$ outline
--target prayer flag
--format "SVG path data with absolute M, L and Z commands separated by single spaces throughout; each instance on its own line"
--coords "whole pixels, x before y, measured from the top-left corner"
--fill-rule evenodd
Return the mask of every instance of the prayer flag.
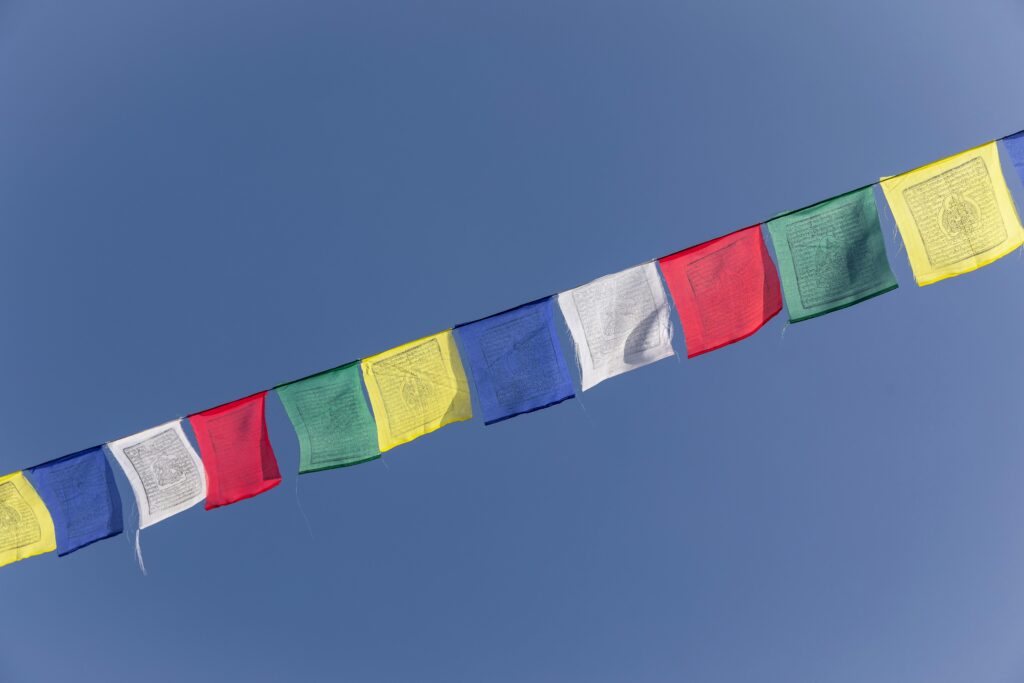
M 872 186 L 859 189 L 769 221 L 767 225 L 776 251 L 790 322 L 806 320 L 850 306 L 892 290 L 898 287 L 888 262 Z
M 265 418 L 265 405 L 266 391 L 188 417 L 198 442 L 206 475 L 208 490 L 204 507 L 208 510 L 258 495 L 278 485 L 282 481 L 278 465 L 270 443 Z
M 996 145 L 994 141 L 901 175 L 882 180 L 881 185 L 903 238 L 917 283 L 921 286 L 978 269 L 1006 255 L 1024 242 L 1024 233 L 1002 173 Z
M 380 458 L 375 424 L 363 392 L 360 368 L 357 361 L 275 389 L 283 404 L 299 439 L 300 449 L 299 474 L 352 465 Z
M 486 424 L 492 424 L 514 416 L 548 407 L 574 397 L 573 386 L 552 319 L 552 301 L 550 297 L 476 321 L 458 326 L 454 331 L 464 354 L 474 382 L 474 389 Z
M 782 300 L 778 275 L 763 239 L 760 225 L 755 225 L 662 258 L 659 263 L 682 322 L 688 357 L 693 357 L 722 347 L 752 335 L 781 310 Z
M 54 525 L 58 556 L 64 556 L 97 541 L 120 534 L 123 529 L 122 506 L 111 468 L 101 446 L 97 446 L 30 468 L 26 474 L 47 507 Z
M 52 519 L 44 503 L 23 473 L 20 471 L 0 477 L 0 567 L 32 556 L 56 550 L 55 530 Z
M 376 422 L 380 449 L 384 451 L 433 431 L 452 422 L 471 419 L 473 413 L 466 375 L 450 329 L 397 347 L 361 361 L 362 371 Z
M 207 485 L 200 460 L 183 432 L 179 419 L 106 444 L 123 470 L 133 490 L 138 509 L 140 529 L 146 528 L 197 504 L 205 498 Z
M 1008 153 L 1018 177 L 1024 183 L 1024 130 L 1013 134 L 1002 139 L 1004 147 Z
M 671 341 L 672 331 L 667 298 L 655 264 L 651 262 L 603 277 L 558 295 L 558 303 L 574 341 L 584 391 L 609 378 L 673 355 Z

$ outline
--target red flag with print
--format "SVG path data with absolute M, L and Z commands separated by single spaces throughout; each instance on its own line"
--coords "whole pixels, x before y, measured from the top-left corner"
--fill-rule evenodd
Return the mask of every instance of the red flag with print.
M 265 418 L 265 405 L 266 391 L 188 417 L 197 439 L 208 482 L 206 505 L 207 510 L 257 495 L 281 483 L 281 476 L 269 439 Z
M 753 334 L 781 310 L 782 302 L 779 278 L 764 241 L 760 225 L 755 225 L 662 258 L 659 262 L 683 324 L 688 357 L 693 357 L 735 342 Z

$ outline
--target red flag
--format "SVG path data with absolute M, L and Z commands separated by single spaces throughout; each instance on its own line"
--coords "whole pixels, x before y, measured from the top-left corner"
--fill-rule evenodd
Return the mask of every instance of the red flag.
M 196 435 L 208 482 L 208 491 L 205 505 L 207 510 L 257 495 L 281 483 L 281 476 L 269 439 L 265 418 L 265 391 L 257 394 L 190 416 L 189 420 Z
M 662 258 L 659 263 L 677 308 L 684 328 L 688 358 L 708 352 L 750 336 L 781 310 L 782 302 L 779 278 L 762 236 L 761 225 L 755 225 Z

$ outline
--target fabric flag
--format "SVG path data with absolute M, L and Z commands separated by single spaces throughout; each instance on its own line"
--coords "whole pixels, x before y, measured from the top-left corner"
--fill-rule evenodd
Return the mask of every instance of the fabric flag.
M 790 322 L 802 321 L 848 307 L 897 288 L 897 283 L 889 265 L 876 205 L 873 186 L 868 186 L 775 219 L 767 223 L 777 255 Z
M 200 460 L 183 432 L 180 419 L 164 424 L 107 444 L 112 454 L 124 471 L 133 490 L 139 512 L 139 529 L 146 528 L 197 504 L 205 498 L 207 485 Z
M 266 391 L 190 416 L 189 420 L 198 442 L 208 486 L 205 507 L 208 510 L 258 495 L 278 485 L 282 479 L 270 442 L 265 419 L 265 405 Z
M 755 225 L 662 258 L 659 263 L 682 322 L 688 357 L 693 357 L 722 347 L 752 335 L 781 310 L 782 300 L 778 275 L 763 239 L 760 225 Z
M 376 422 L 380 449 L 384 452 L 455 421 L 468 420 L 473 416 L 467 380 L 451 329 L 400 346 L 360 361 L 362 370 Z
M 28 477 L 49 510 L 55 530 L 58 556 L 64 556 L 93 543 L 123 533 L 122 505 L 111 468 L 101 445 L 56 459 L 26 470 Z
M 996 144 L 992 142 L 898 176 L 882 180 L 881 185 L 902 236 L 917 283 L 921 286 L 978 269 L 1013 251 L 1024 242 L 1024 233 L 1002 173 Z
M 587 390 L 606 379 L 673 355 L 671 340 L 672 330 L 667 298 L 655 264 L 651 262 L 609 275 L 558 295 L 558 303 L 573 339 L 582 377 L 582 390 Z
M 1024 131 L 1020 131 L 1002 139 L 1003 145 L 1008 153 L 1018 177 L 1024 183 Z
M 284 406 L 298 437 L 300 446 L 299 474 L 353 465 L 375 459 L 380 457 L 375 424 L 363 392 L 360 367 L 358 361 L 295 382 L 280 386 L 275 389 Z
M 472 375 L 476 395 L 486 424 L 491 424 L 514 416 L 548 407 L 574 397 L 573 386 L 552 319 L 552 301 L 549 297 L 483 319 L 456 327 L 455 333 Z
M 23 473 L 20 471 L 0 477 L 0 566 L 8 564 L 36 555 L 56 550 L 55 530 L 52 519 L 44 503 Z

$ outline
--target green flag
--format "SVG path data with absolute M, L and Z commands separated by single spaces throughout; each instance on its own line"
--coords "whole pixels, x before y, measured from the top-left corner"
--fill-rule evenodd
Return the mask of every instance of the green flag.
M 798 322 L 850 306 L 898 287 L 888 262 L 872 187 L 866 187 L 767 222 L 775 249 L 790 321 Z
M 362 389 L 359 361 L 275 388 L 283 404 L 298 436 L 300 444 L 300 474 L 356 464 L 380 457 L 375 424 Z

